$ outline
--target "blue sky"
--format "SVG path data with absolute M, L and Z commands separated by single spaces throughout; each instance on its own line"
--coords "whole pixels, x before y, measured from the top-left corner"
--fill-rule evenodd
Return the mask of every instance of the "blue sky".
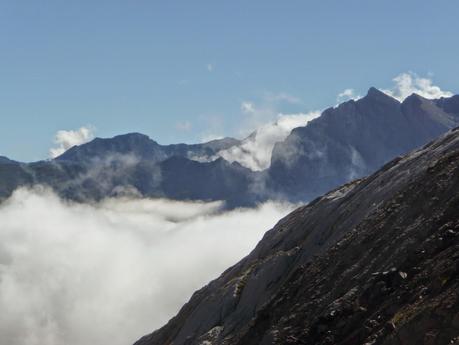
M 335 104 L 337 94 L 348 88 L 354 88 L 357 93 L 364 94 L 369 86 L 388 88 L 392 85 L 392 78 L 403 72 L 411 71 L 430 78 L 443 89 L 458 92 L 459 59 L 459 20 L 459 1 L 445 1 L 273 1 L 95 1 L 0 1 L 0 155 L 26 161 L 46 158 L 56 132 L 89 125 L 95 128 L 97 136 L 107 137 L 133 131 L 145 133 L 161 143 L 194 142 L 211 135 L 238 135 L 248 116 L 240 107 L 245 102 L 282 112 L 307 112 Z M 267 121 L 273 112 L 266 111 Z

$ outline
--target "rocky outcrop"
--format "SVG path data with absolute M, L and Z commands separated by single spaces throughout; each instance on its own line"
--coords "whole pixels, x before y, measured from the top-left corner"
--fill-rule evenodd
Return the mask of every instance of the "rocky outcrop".
M 140 339 L 135 345 L 230 344 L 234 345 L 269 344 L 398 344 L 402 345 L 429 344 L 439 345 L 457 343 L 459 332 L 459 128 L 418 150 L 388 163 L 371 176 L 348 183 L 299 208 L 283 219 L 269 232 L 249 255 L 193 295 L 176 316 L 160 329 Z

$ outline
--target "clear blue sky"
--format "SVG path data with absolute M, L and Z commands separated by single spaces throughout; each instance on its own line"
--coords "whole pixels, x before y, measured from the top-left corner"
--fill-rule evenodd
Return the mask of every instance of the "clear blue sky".
M 301 99 L 301 103 L 279 106 L 279 111 L 305 111 L 323 108 L 336 102 L 336 95 L 344 89 L 351 87 L 363 94 L 369 86 L 389 87 L 393 77 L 402 72 L 411 71 L 423 76 L 433 73 L 434 82 L 447 90 L 457 91 L 459 71 L 459 0 L 413 1 L 408 0 L 360 1 L 270 1 L 146 1 L 88 0 L 70 1 L 0 0 L 0 154 L 20 160 L 35 160 L 45 158 L 55 132 L 61 129 L 74 129 L 84 125 L 93 125 L 101 137 L 135 131 L 143 132 L 161 143 L 198 141 L 205 134 L 235 134 L 245 115 L 241 111 L 241 102 L 248 100 L 261 104 L 268 94 L 286 93 Z M 191 124 L 178 129 L 177 123 L 187 121 Z

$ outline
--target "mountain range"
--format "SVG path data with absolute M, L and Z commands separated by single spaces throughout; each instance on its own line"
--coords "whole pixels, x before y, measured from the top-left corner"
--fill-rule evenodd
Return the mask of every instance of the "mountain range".
M 309 122 L 306 126 L 293 129 L 286 139 L 275 144 L 272 151 L 271 164 L 263 170 L 252 170 L 235 160 L 231 162 L 224 159 L 226 151 L 243 151 L 247 140 L 256 140 L 257 131 L 244 140 L 228 138 L 192 145 L 183 144 L 161 145 L 143 134 L 131 133 L 107 139 L 97 138 L 88 143 L 72 147 L 56 159 L 27 163 L 18 162 L 0 156 L 0 198 L 5 199 L 18 187 L 40 184 L 50 187 L 62 197 L 78 201 L 97 200 L 110 196 L 131 195 L 150 197 L 163 197 L 181 200 L 223 200 L 229 208 L 254 205 L 268 199 L 295 201 L 308 201 L 343 183 L 369 174 L 391 159 L 418 147 L 459 124 L 459 96 L 430 100 L 414 94 L 401 102 L 372 87 L 365 97 L 355 101 L 351 100 L 326 110 L 317 118 Z

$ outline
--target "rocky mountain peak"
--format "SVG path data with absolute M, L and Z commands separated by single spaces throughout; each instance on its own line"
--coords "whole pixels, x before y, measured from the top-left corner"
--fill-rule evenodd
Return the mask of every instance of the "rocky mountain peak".
M 396 99 L 390 96 L 378 89 L 374 87 L 370 87 L 365 97 L 362 98 L 362 100 L 374 102 L 382 102 L 399 103 Z

